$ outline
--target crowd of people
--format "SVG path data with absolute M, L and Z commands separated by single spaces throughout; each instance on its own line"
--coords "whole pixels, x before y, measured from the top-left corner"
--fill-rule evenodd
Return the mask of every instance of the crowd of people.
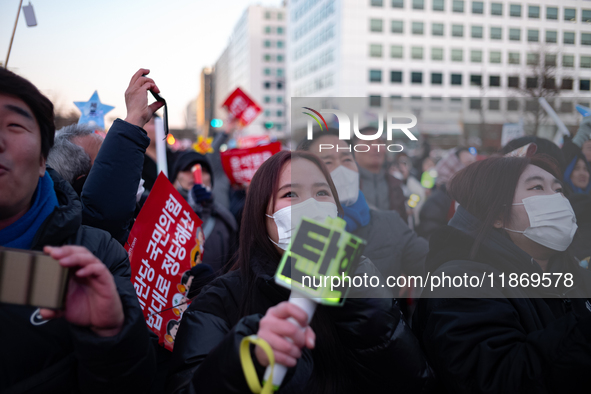
M 147 91 L 160 92 L 146 68 L 134 74 L 126 91 L 127 117 L 114 122 L 104 139 L 89 126 L 76 124 L 55 131 L 52 103 L 29 81 L 0 67 L 0 247 L 44 252 L 72 270 L 62 311 L 0 303 L 0 332 L 6 344 L 0 356 L 0 393 L 251 393 L 239 349 L 245 337 L 255 336 L 271 347 L 273 361 L 263 346 L 251 345 L 250 352 L 259 381 L 273 362 L 289 367 L 279 393 L 403 392 L 408 393 L 553 393 L 589 391 L 585 373 L 591 368 L 591 278 L 588 268 L 591 252 L 591 117 L 584 117 L 577 132 L 560 147 L 548 140 L 531 136 L 515 139 L 489 157 L 477 157 L 473 149 L 458 146 L 437 160 L 426 143 L 415 157 L 403 152 L 390 156 L 375 143 L 367 152 L 354 152 L 336 130 L 326 129 L 301 142 L 294 151 L 283 150 L 263 162 L 247 187 L 231 186 L 220 163 L 220 146 L 231 136 L 232 130 L 220 131 L 214 138 L 212 153 L 166 151 L 169 180 L 201 220 L 205 251 L 202 261 L 181 279 L 192 302 L 169 331 L 177 333 L 173 353 L 163 348 L 147 326 L 132 283 L 129 257 L 124 247 L 135 220 L 157 179 L 155 117 L 162 102 L 148 103 Z M 354 276 L 372 275 L 379 278 L 446 274 L 455 276 L 572 274 L 577 280 L 551 287 L 520 286 L 442 287 L 377 288 L 347 299 L 342 307 L 319 306 L 310 323 L 306 312 L 289 301 L 290 292 L 273 281 L 276 270 L 301 216 L 322 222 L 328 217 L 345 219 L 345 230 L 367 242 Z M 195 183 L 193 166 L 201 165 L 202 182 Z M 366 127 L 361 134 L 375 134 L 375 128 Z

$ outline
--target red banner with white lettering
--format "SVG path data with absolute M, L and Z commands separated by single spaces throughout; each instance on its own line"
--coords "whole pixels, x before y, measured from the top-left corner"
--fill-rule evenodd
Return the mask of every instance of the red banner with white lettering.
M 132 275 L 131 280 L 137 293 L 138 299 L 148 326 L 159 338 L 159 344 L 172 351 L 176 334 L 183 313 L 191 302 L 187 297 L 192 280 L 190 269 L 202 261 L 204 237 L 201 228 L 202 222 L 164 174 L 160 173 L 146 201 L 135 222 L 125 247 L 128 252 L 131 265 Z
M 273 155 L 281 150 L 281 142 L 275 142 L 270 144 L 251 148 L 239 149 L 232 149 L 220 153 L 223 168 L 227 176 L 232 184 L 243 185 L 245 186 L 249 184 L 254 174 L 262 164 L 265 161 Z
M 238 87 L 225 101 L 221 106 L 226 108 L 233 116 L 239 120 L 241 126 L 245 126 L 251 123 L 258 115 L 262 111 L 261 107 L 244 92 Z

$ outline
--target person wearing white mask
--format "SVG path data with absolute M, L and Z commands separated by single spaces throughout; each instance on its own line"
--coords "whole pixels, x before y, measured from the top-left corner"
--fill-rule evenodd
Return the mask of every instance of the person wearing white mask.
M 449 195 L 460 204 L 449 224 L 431 237 L 426 267 L 433 277 L 471 278 L 465 282 L 425 289 L 416 309 L 413 327 L 437 374 L 449 393 L 548 393 L 588 391 L 588 372 L 591 367 L 591 274 L 580 266 L 570 253 L 569 246 L 577 229 L 575 215 L 569 202 L 564 196 L 556 164 L 546 156 L 525 157 L 494 157 L 472 164 L 456 174 L 448 185 Z
M 372 209 L 368 206 L 363 193 L 360 189 L 359 172 L 358 166 L 347 142 L 339 139 L 337 130 L 330 129 L 327 131 L 314 134 L 313 140 L 304 140 L 297 149 L 309 152 L 319 157 L 327 167 L 337 190 L 344 212 L 344 218 L 347 223 L 346 230 L 366 240 L 367 244 L 364 253 L 380 271 L 384 277 L 404 275 L 424 275 L 424 262 L 428 252 L 428 244 L 426 240 L 417 236 L 415 232 L 411 229 L 395 210 L 387 211 Z
M 250 393 L 249 388 L 240 364 L 239 345 L 245 336 L 256 335 L 270 344 L 276 362 L 290 368 L 279 390 L 286 393 L 347 393 L 393 391 L 412 393 L 429 391 L 433 376 L 413 335 L 393 299 L 380 289 L 382 298 L 371 299 L 349 298 L 341 309 L 319 305 L 309 326 L 306 312 L 288 301 L 290 291 L 275 284 L 273 275 L 299 221 L 303 215 L 320 221 L 343 213 L 336 189 L 325 166 L 316 156 L 303 152 L 282 151 L 265 161 L 253 176 L 246 199 L 242 221 L 237 264 L 233 270 L 215 280 L 201 292 L 184 313 L 175 341 L 167 393 Z M 259 346 L 252 348 L 254 366 L 261 379 L 269 360 Z M 375 275 L 380 275 L 368 259 L 363 259 L 359 267 Z M 287 318 L 294 318 L 305 330 L 297 330 Z

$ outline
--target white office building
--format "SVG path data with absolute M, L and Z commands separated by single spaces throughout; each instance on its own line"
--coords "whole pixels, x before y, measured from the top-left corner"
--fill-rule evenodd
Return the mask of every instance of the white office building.
M 462 100 L 464 107 L 461 123 L 479 122 L 481 114 L 469 112 L 482 108 L 487 111 L 487 122 L 502 123 L 521 118 L 528 104 L 522 97 L 550 96 L 548 100 L 569 126 L 579 123 L 574 104 L 590 105 L 591 96 L 591 2 L 578 0 L 524 2 L 496 0 L 476 1 L 454 0 L 290 0 L 288 7 L 289 20 L 288 87 L 292 97 L 368 97 L 368 105 L 384 108 L 402 97 L 408 97 L 427 108 L 433 104 L 445 115 L 448 102 L 457 105 L 460 97 L 479 98 Z
M 287 117 L 285 76 L 286 72 L 286 10 L 282 7 L 265 7 L 258 5 L 248 7 L 235 27 L 227 47 L 215 65 L 215 117 L 225 120 L 228 113 L 221 106 L 228 96 L 238 87 L 245 91 L 250 97 L 262 107 L 263 111 L 244 131 L 244 135 L 261 134 L 267 133 L 273 136 L 282 136 L 285 130 Z

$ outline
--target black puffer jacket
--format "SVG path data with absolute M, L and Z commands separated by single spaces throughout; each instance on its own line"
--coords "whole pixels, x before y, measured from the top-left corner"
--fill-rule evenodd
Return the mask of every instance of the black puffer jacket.
M 36 308 L 4 304 L 0 304 L 0 337 L 4 339 L 0 356 L 0 393 L 116 393 L 147 392 L 156 368 L 154 349 L 150 346 L 148 331 L 130 279 L 131 272 L 127 253 L 109 234 L 103 231 L 81 225 L 82 211 L 80 200 L 70 185 L 49 167 L 48 172 L 54 182 L 59 205 L 43 224 L 35 236 L 33 250 L 40 250 L 46 245 L 59 246 L 68 244 L 85 246 L 108 267 L 113 276 L 122 301 L 125 318 L 123 329 L 119 334 L 113 337 L 102 338 L 95 335 L 88 329 L 71 325 L 62 318 L 44 322 L 36 317 Z
M 317 335 L 317 351 L 329 342 L 335 345 L 324 351 L 335 356 L 322 365 L 315 365 L 313 352 L 303 348 L 303 354 L 296 367 L 290 369 L 280 390 L 281 393 L 304 393 L 317 392 L 324 379 L 322 374 L 330 374 L 330 367 L 336 364 L 343 368 L 332 378 L 349 384 L 338 391 L 327 389 L 322 392 L 331 393 L 396 391 L 402 393 L 419 393 L 428 391 L 433 382 L 431 372 L 422 355 L 416 339 L 401 317 L 400 311 L 391 298 L 375 299 L 353 299 L 349 298 L 343 308 L 319 307 L 311 324 Z M 243 337 L 257 333 L 259 321 L 269 308 L 289 298 L 289 291 L 276 285 L 272 277 L 275 267 L 263 258 L 252 261 L 252 269 L 256 277 L 252 299 L 253 314 L 241 318 L 240 308 L 243 297 L 243 284 L 239 271 L 233 271 L 215 280 L 202 292 L 185 313 L 176 338 L 168 390 L 173 393 L 250 393 L 239 360 L 239 345 Z M 327 337 L 321 334 L 316 324 L 319 319 L 334 329 L 334 335 Z M 371 264 L 365 259 L 366 272 L 371 275 L 380 275 Z M 257 365 L 260 377 L 265 370 Z
M 542 274 L 540 267 L 504 234 L 493 230 L 483 243 L 475 259 L 470 262 L 469 255 L 474 240 L 473 235 L 479 221 L 460 206 L 449 225 L 431 238 L 427 267 L 432 275 L 475 275 L 480 278 L 484 272 L 495 275 L 495 286 L 491 288 L 487 275 L 482 288 L 447 288 L 425 289 L 422 295 L 438 299 L 421 299 L 415 312 L 413 328 L 439 380 L 444 383 L 449 393 L 569 393 L 590 391 L 588 375 L 591 368 L 591 306 L 586 298 L 591 292 L 590 274 L 562 253 L 550 262 L 548 272 L 575 272 L 574 287 L 564 287 L 564 281 L 559 287 L 513 288 L 508 285 L 508 274 L 513 273 Z M 498 275 L 505 272 L 505 288 L 501 287 Z

